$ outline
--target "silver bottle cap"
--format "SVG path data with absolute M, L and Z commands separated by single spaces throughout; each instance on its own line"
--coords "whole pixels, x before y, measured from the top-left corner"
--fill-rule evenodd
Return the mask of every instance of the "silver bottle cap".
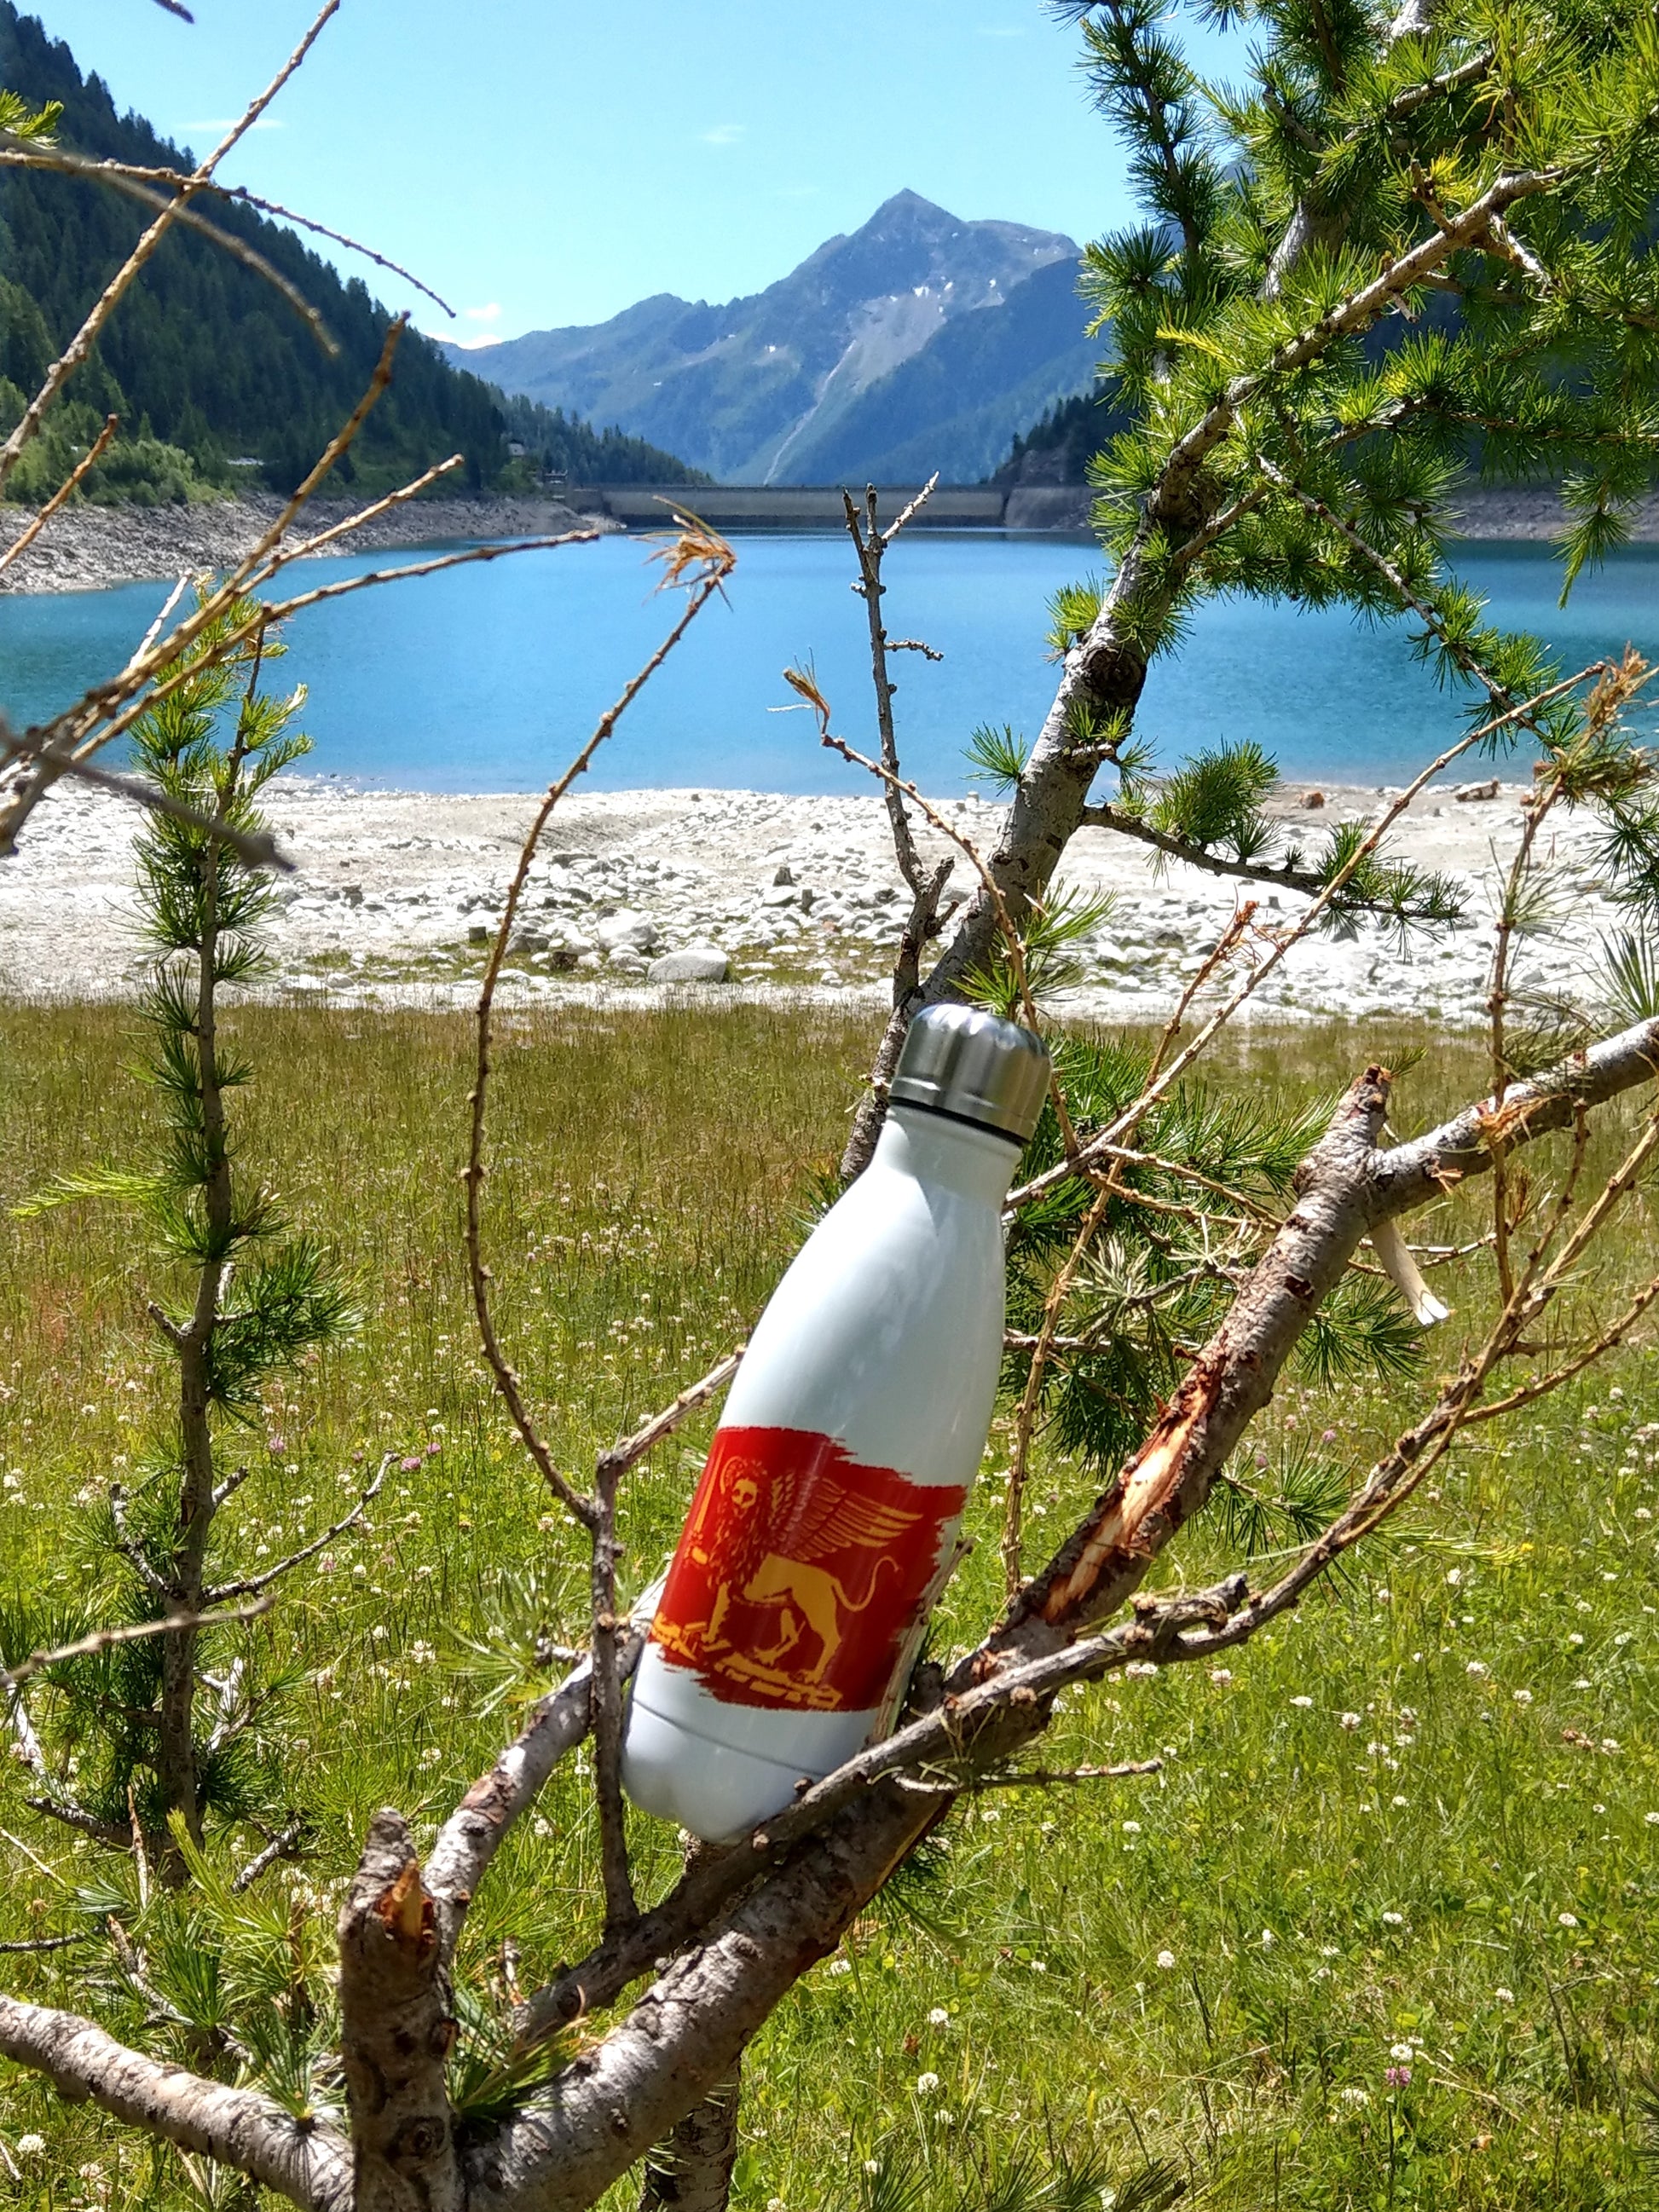
M 912 1023 L 890 1089 L 891 1103 L 925 1108 L 1025 1142 L 1035 1129 L 1047 1091 L 1050 1057 L 1042 1040 L 1030 1030 L 981 1010 L 957 1003 L 923 1007 Z

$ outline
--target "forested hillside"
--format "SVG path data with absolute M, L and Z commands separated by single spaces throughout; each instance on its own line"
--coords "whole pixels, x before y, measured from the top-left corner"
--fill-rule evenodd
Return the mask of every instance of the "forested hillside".
M 332 359 L 269 285 L 205 239 L 173 231 L 118 308 L 46 437 L 36 441 L 7 489 L 15 497 L 40 496 L 60 480 L 70 458 L 111 411 L 120 415 L 123 434 L 88 486 L 94 496 L 179 499 L 216 486 L 263 483 L 286 490 L 301 477 L 364 390 L 381 348 L 388 316 L 361 279 L 346 280 L 289 229 L 222 200 L 204 204 L 215 222 L 253 246 L 316 306 L 340 349 Z M 107 189 L 77 179 L 11 168 L 0 174 L 0 428 L 13 424 L 48 365 L 141 233 L 149 211 Z M 465 454 L 465 483 L 477 491 L 498 486 L 509 468 L 508 431 L 496 394 L 412 330 L 403 337 L 392 384 L 337 473 L 356 491 L 385 489 L 456 450 Z M 134 115 L 121 117 L 98 76 L 82 76 L 70 50 L 7 0 L 0 0 L 0 82 L 39 106 L 61 102 L 60 143 L 96 157 L 185 169 L 190 157 Z M 646 476 L 674 473 L 667 457 L 573 421 L 562 433 L 589 477 L 605 465 Z
M 1054 404 L 1024 434 L 1015 436 L 1011 451 L 989 480 L 999 484 L 1042 484 L 1082 486 L 1087 483 L 1086 467 L 1107 442 L 1128 425 L 1128 414 L 1113 402 L 1114 386 L 1103 383 L 1091 392 L 1074 394 Z
M 503 416 L 509 441 L 524 450 L 515 465 L 534 477 L 562 478 L 570 484 L 696 483 L 712 481 L 702 471 L 687 466 L 677 457 L 641 438 L 630 437 L 614 426 L 600 431 L 581 418 L 493 386 L 489 388 Z

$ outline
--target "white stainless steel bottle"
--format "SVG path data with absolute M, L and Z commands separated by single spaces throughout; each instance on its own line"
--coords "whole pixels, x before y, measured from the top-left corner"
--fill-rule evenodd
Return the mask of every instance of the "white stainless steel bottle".
M 870 1166 L 817 1226 L 768 1304 L 734 1380 L 632 1685 L 623 1751 L 623 1781 L 637 1804 L 711 1841 L 741 1836 L 793 1800 L 801 1778 L 821 1778 L 859 1749 L 878 1728 L 952 1559 L 957 1528 L 985 1445 L 1000 1364 L 1004 1321 L 1003 1205 L 1021 1147 L 1039 1117 L 1048 1057 L 1033 1033 L 973 1008 L 939 1006 L 917 1015 L 892 1085 L 889 1114 Z

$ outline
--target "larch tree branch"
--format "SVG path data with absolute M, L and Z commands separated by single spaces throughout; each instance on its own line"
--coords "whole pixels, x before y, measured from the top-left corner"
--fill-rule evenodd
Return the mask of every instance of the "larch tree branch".
M 46 2075 L 66 2100 L 92 2102 L 119 2120 L 246 2174 L 310 2212 L 355 2212 L 349 2148 L 332 2130 L 297 2121 L 264 2097 L 204 2079 L 129 2049 L 88 2020 L 0 1996 L 0 2055 Z

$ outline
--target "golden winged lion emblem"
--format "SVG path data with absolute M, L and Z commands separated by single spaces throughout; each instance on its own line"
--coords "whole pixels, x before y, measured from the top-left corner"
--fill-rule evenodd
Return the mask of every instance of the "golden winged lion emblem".
M 903 1635 L 933 1578 L 944 1521 L 961 1509 L 961 1490 L 916 1484 L 895 1470 L 860 1466 L 830 1438 L 800 1431 L 736 1430 L 719 1432 L 653 1629 L 668 1656 L 695 1665 L 721 1696 L 747 1702 L 854 1710 L 878 1702 Z

